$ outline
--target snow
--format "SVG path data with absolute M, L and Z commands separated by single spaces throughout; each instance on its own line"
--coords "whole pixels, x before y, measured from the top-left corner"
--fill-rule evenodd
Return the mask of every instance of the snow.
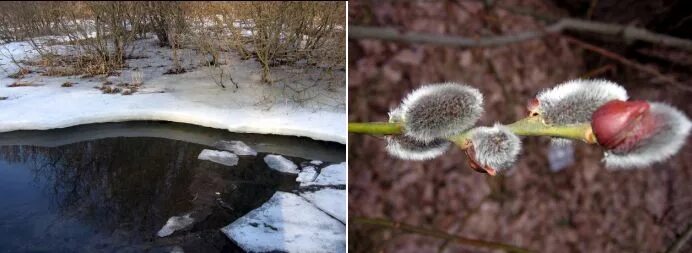
M 220 230 L 243 249 L 248 252 L 267 252 L 271 251 L 280 252 L 346 252 L 345 240 L 346 236 L 344 224 L 324 213 L 304 199 L 292 193 L 278 192 L 273 195 L 271 199 L 260 207 L 254 210 Z
M 302 168 L 300 173 L 298 173 L 298 177 L 296 178 L 296 182 L 311 182 L 315 180 L 318 174 L 315 168 L 311 166 L 307 166 L 307 167 Z
M 314 160 L 310 162 L 311 164 L 316 165 L 320 165 L 324 162 L 318 160 Z
M 346 143 L 345 85 L 337 87 L 317 87 L 313 94 L 319 94 L 308 102 L 299 103 L 291 101 L 284 87 L 288 81 L 293 85 L 306 85 L 314 83 L 316 72 L 302 77 L 293 77 L 290 67 L 274 69 L 272 75 L 279 82 L 269 85 L 261 83 L 261 66 L 254 60 L 240 60 L 239 56 L 226 56 L 228 64 L 222 66 L 227 80 L 230 73 L 239 86 L 238 90 L 227 81 L 224 89 L 214 82 L 215 68 L 199 67 L 200 56 L 188 48 L 180 52 L 182 64 L 190 72 L 174 75 L 162 75 L 171 66 L 170 49 L 156 47 L 155 39 L 136 41 L 135 46 L 144 50 L 136 54 L 146 58 L 127 60 L 130 69 L 124 69 L 119 76 L 110 78 L 122 82 L 131 82 L 134 76 L 142 75 L 143 87 L 133 95 L 105 94 L 93 87 L 102 85 L 106 77 L 79 78 L 75 76 L 69 77 L 50 77 L 35 73 L 30 74 L 20 81 L 38 85 L 31 87 L 6 87 L 18 80 L 6 76 L 17 71 L 9 56 L 20 60 L 36 56 L 26 41 L 0 44 L 0 97 L 8 97 L 0 102 L 0 132 L 20 130 L 42 130 L 68 127 L 82 124 L 144 120 L 156 120 L 178 122 L 228 130 L 232 132 L 302 136 L 318 140 Z M 69 52 L 68 47 L 57 45 L 55 52 Z M 75 86 L 68 88 L 60 87 L 66 81 L 75 82 Z
M 343 223 L 347 222 L 346 221 L 346 191 L 342 190 L 332 189 L 327 188 L 313 192 L 308 192 L 300 193 L 299 195 L 315 205 L 319 209 L 338 219 Z
M 280 172 L 287 173 L 297 174 L 300 172 L 297 165 L 291 161 L 280 155 L 275 155 L 269 154 L 264 157 L 264 160 L 269 167 Z
M 194 223 L 194 219 L 190 217 L 190 214 L 186 214 L 182 216 L 174 216 L 168 219 L 165 225 L 157 232 L 157 236 L 161 237 L 165 237 L 170 235 L 179 230 L 184 229 L 188 227 Z
M 346 185 L 346 175 L 347 171 L 346 168 L 346 164 L 347 163 L 343 162 L 338 164 L 334 164 L 323 168 L 317 178 L 312 182 L 301 182 L 301 187 L 306 186 L 319 185 L 317 186 L 336 185 Z
M 198 155 L 198 159 L 202 160 L 206 160 L 221 164 L 228 166 L 234 166 L 238 164 L 239 158 L 238 156 L 232 153 L 225 151 L 219 151 L 213 150 L 205 149 Z
M 257 152 L 253 149 L 241 141 L 228 141 L 223 140 L 216 142 L 213 146 L 219 149 L 220 149 L 232 152 L 238 155 L 247 156 L 247 155 L 256 156 Z

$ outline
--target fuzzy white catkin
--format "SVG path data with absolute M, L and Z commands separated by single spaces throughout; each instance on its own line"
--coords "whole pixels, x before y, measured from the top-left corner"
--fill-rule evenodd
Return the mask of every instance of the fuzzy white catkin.
M 590 122 L 591 116 L 600 106 L 611 100 L 627 100 L 628 98 L 626 90 L 616 83 L 605 80 L 586 80 L 578 79 L 565 82 L 554 87 L 540 92 L 537 96 L 539 103 L 538 112 L 548 124 L 559 125 L 583 123 Z
M 424 142 L 430 142 L 436 139 L 449 137 L 462 132 L 468 129 L 474 125 L 480 117 L 483 111 L 483 96 L 477 89 L 466 85 L 455 83 L 444 83 L 440 84 L 433 84 L 424 86 L 410 93 L 403 101 L 399 109 L 401 113 L 401 119 L 404 123 L 405 135 L 417 140 Z
M 492 127 L 479 127 L 474 129 L 470 136 L 475 152 L 475 160 L 482 166 L 488 166 L 499 171 L 505 170 L 511 167 L 515 162 L 521 150 L 521 141 L 518 136 L 513 133 L 506 127 L 500 124 L 496 124 Z
M 667 159 L 679 151 L 686 141 L 688 135 L 692 125 L 685 114 L 674 108 L 662 103 L 650 102 L 650 112 L 656 119 L 660 121 L 656 129 L 656 133 L 650 137 L 642 141 L 631 151 L 624 153 L 616 153 L 612 151 L 607 151 L 603 160 L 609 169 L 641 168 Z
M 437 139 L 428 142 L 420 141 L 405 135 L 394 135 L 390 136 L 386 136 L 385 138 L 387 142 L 386 151 L 391 155 L 398 158 L 408 160 L 429 160 L 441 155 L 447 151 L 450 145 L 449 141 L 442 139 Z M 394 123 L 403 121 L 402 116 L 402 111 L 400 108 L 396 108 L 389 113 L 389 122 Z

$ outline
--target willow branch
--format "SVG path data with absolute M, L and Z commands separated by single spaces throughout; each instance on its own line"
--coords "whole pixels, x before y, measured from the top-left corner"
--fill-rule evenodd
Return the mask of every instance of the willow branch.
M 595 137 L 593 137 L 590 124 L 588 123 L 568 125 L 558 125 L 556 126 L 544 124 L 539 117 L 528 117 L 505 126 L 516 135 L 525 136 L 544 136 L 557 137 L 583 141 L 587 143 L 596 143 Z M 356 123 L 350 122 L 348 127 L 350 133 L 378 135 L 395 135 L 404 133 L 404 129 L 401 123 L 373 122 L 367 123 Z M 470 129 L 457 135 L 447 138 L 459 145 L 464 146 L 469 137 L 469 133 L 474 129 Z
M 349 26 L 349 38 L 356 39 L 375 39 L 409 43 L 423 43 L 447 46 L 472 47 L 493 47 L 540 38 L 552 33 L 559 33 L 565 31 L 588 32 L 620 37 L 627 42 L 638 41 L 644 41 L 654 44 L 661 45 L 683 49 L 687 51 L 692 51 L 692 41 L 663 34 L 655 33 L 643 28 L 638 28 L 630 25 L 626 26 L 601 22 L 589 21 L 570 18 L 562 18 L 541 30 L 523 32 L 515 34 L 474 38 L 426 33 L 410 32 L 400 32 L 393 28 L 357 26 Z
M 390 221 L 385 219 L 377 218 L 354 217 L 350 219 L 354 223 L 366 224 L 379 226 L 422 235 L 452 241 L 464 245 L 476 247 L 500 250 L 517 253 L 530 253 L 530 250 L 511 245 L 500 243 L 462 237 L 455 235 L 449 234 L 443 231 L 432 229 L 428 229 L 402 223 Z
M 680 252 L 687 243 L 692 237 L 692 225 L 689 225 L 687 229 L 685 231 L 666 252 L 667 253 L 675 253 Z

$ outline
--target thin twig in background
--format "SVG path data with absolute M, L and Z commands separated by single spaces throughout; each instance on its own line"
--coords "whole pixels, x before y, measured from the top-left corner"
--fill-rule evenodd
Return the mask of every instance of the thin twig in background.
M 374 225 L 421 235 L 447 240 L 453 241 L 459 244 L 483 248 L 502 250 L 507 252 L 524 253 L 528 253 L 533 251 L 522 248 L 506 244 L 466 238 L 455 235 L 449 234 L 445 232 L 437 230 L 423 228 L 379 218 L 354 217 L 349 219 L 354 223 Z
M 681 251 L 682 249 L 692 237 L 692 225 L 688 225 L 687 229 L 685 231 L 666 252 L 667 253 L 677 253 Z
M 564 31 L 589 32 L 614 36 L 619 36 L 627 42 L 639 41 L 643 41 L 655 44 L 683 49 L 687 51 L 692 51 L 692 41 L 663 34 L 655 33 L 648 30 L 632 26 L 628 26 L 569 18 L 562 18 L 553 24 L 546 27 L 542 30 L 521 32 L 516 34 L 473 38 L 457 36 L 412 32 L 401 32 L 392 28 L 381 27 L 349 26 L 349 38 L 354 39 L 376 39 L 401 42 L 414 43 L 424 43 L 448 46 L 471 47 L 492 47 L 505 45 L 540 38 L 552 33 L 559 33 Z
M 601 47 L 583 41 L 569 36 L 563 36 L 567 41 L 585 49 L 599 54 L 607 58 L 618 61 L 622 64 L 639 70 L 650 74 L 675 86 L 680 89 L 688 91 L 692 91 L 692 88 L 686 86 L 678 81 L 673 77 L 664 74 L 652 67 L 643 65 L 634 61 L 630 60 L 625 57 Z

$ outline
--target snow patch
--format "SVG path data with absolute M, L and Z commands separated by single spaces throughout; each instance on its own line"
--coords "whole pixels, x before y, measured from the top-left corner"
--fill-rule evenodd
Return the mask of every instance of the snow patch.
M 309 186 L 316 185 L 320 186 L 333 185 L 346 185 L 346 172 L 347 174 L 346 166 L 346 162 L 341 163 L 332 165 L 326 167 L 322 169 L 320 174 L 318 176 L 313 182 L 302 182 L 300 186 Z
M 213 146 L 219 149 L 230 151 L 238 155 L 246 156 L 247 155 L 256 156 L 257 152 L 253 149 L 241 141 L 228 141 L 222 140 L 217 142 L 216 141 Z
M 286 173 L 297 174 L 300 172 L 297 165 L 291 161 L 280 155 L 270 155 L 272 154 L 264 156 L 264 160 L 269 167 L 280 172 Z
M 236 166 L 239 160 L 238 156 L 232 153 L 225 151 L 218 151 L 205 149 L 198 155 L 198 159 L 202 160 L 206 160 L 225 165 L 230 166 Z
M 324 162 L 318 160 L 314 160 L 310 162 L 311 164 L 316 165 L 320 165 Z
M 157 232 L 157 236 L 161 237 L 165 237 L 170 235 L 179 230 L 184 229 L 188 227 L 194 223 L 194 219 L 190 217 L 190 213 L 182 216 L 174 216 L 168 219 L 165 225 Z
M 313 192 L 308 192 L 300 193 L 300 196 L 312 203 L 321 210 L 338 219 L 343 223 L 347 222 L 346 221 L 346 190 L 328 189 L 324 189 Z
M 315 168 L 311 166 L 303 167 L 300 173 L 298 173 L 298 177 L 296 178 L 296 182 L 311 182 L 315 180 L 318 174 Z
M 271 199 L 258 208 L 221 229 L 223 233 L 237 244 L 244 250 L 248 252 L 346 252 L 345 237 L 345 225 L 321 211 L 304 199 L 292 193 L 278 192 L 273 195 Z

